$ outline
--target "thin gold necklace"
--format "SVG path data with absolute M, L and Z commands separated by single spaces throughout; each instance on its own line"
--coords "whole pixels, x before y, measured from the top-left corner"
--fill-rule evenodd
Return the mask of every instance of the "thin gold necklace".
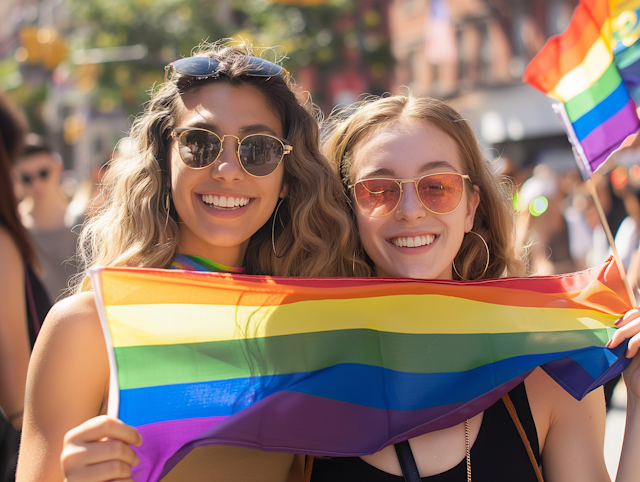
M 466 454 L 466 460 L 467 478 L 467 482 L 471 482 L 471 471 L 470 448 L 469 426 L 469 422 L 468 418 L 465 422 L 465 432 Z

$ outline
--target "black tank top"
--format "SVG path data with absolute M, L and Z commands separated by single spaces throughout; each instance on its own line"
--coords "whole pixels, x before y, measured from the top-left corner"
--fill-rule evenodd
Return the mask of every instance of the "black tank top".
M 25 294 L 28 329 L 31 348 L 33 348 L 39 330 L 51 306 L 48 296 L 42 283 L 28 263 L 26 265 Z
M 513 481 L 524 482 L 538 482 L 535 473 L 522 440 L 503 402 L 500 400 L 484 412 L 480 430 L 470 452 L 471 458 L 472 480 L 478 482 Z M 393 475 L 376 468 L 357 457 L 314 458 L 311 482 L 402 482 L 404 477 Z M 509 393 L 537 460 L 540 465 L 539 447 L 537 433 L 523 382 Z M 448 471 L 429 477 L 422 477 L 423 482 L 466 482 L 466 458 L 457 465 Z

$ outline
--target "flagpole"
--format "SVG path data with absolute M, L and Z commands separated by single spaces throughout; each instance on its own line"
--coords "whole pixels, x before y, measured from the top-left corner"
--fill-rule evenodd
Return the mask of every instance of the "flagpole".
M 616 248 L 615 241 L 606 218 L 605 214 L 598 196 L 597 191 L 591 178 L 586 181 L 586 182 L 599 215 L 601 223 L 604 229 L 613 254 L 614 259 L 617 266 L 633 307 L 637 308 L 638 305 L 628 280 L 624 266 L 618 253 Z

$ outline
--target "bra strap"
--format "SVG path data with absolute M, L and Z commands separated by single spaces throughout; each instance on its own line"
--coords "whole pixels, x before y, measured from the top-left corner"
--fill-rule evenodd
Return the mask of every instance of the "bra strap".
M 421 478 L 408 440 L 403 441 L 394 445 L 405 482 L 421 482 Z
M 544 482 L 541 472 L 527 436 L 518 416 L 515 408 L 508 394 L 505 394 L 502 399 L 509 413 L 524 444 L 531 463 L 536 475 L 538 482 Z

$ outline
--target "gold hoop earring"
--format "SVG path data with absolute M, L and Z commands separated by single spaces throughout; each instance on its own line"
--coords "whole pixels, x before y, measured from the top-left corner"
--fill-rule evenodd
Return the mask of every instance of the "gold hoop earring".
M 276 251 L 275 244 L 275 223 L 278 211 L 281 205 L 284 200 L 284 198 L 282 198 L 279 202 L 275 210 L 275 212 L 273 217 L 272 228 L 272 246 L 275 257 L 279 259 L 283 257 L 282 256 L 278 256 Z
M 486 272 L 488 268 L 490 260 L 490 253 L 487 242 L 485 240 L 479 233 L 473 231 L 469 231 L 469 233 L 472 233 L 479 237 L 483 243 L 486 250 L 487 256 L 487 260 L 483 271 L 479 277 L 475 279 L 480 279 Z M 466 281 L 470 281 L 460 275 L 456 268 L 455 264 L 455 260 L 453 260 L 452 263 L 453 270 L 460 279 Z
M 166 213 L 165 226 L 165 231 L 168 225 L 168 221 L 170 216 L 170 188 L 169 190 L 166 197 L 165 204 Z

